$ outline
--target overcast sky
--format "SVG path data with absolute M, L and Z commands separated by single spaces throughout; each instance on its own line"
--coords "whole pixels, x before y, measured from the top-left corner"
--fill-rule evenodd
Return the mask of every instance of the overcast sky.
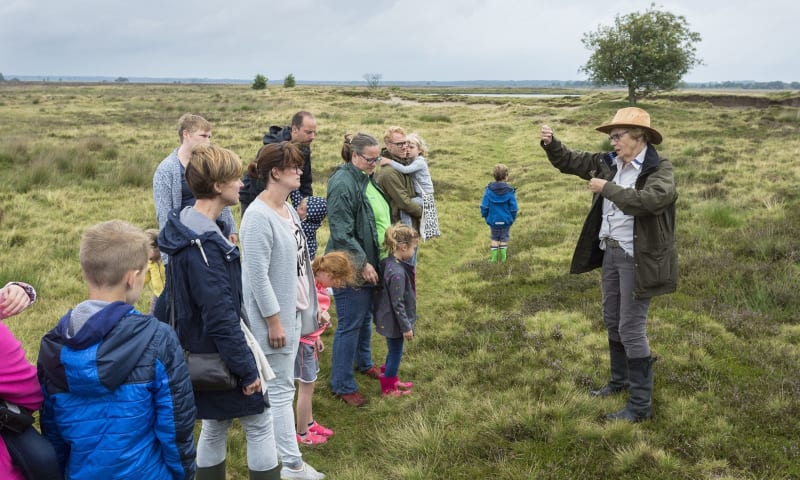
M 364 72 L 380 73 L 384 81 L 431 80 L 581 80 L 587 77 L 578 71 L 592 53 L 581 44 L 582 34 L 613 23 L 614 15 L 647 10 L 650 1 L 542 0 L 201 0 L 190 2 L 175 0 L 1 0 L 0 5 L 0 70 L 8 79 L 14 75 L 215 78 L 251 79 L 259 72 L 278 82 L 291 72 L 297 80 L 361 81 Z M 692 69 L 684 79 L 691 82 L 740 80 L 800 82 L 800 3 L 796 0 L 672 0 L 656 3 L 663 9 L 686 17 L 692 30 L 703 36 L 696 53 L 706 64 Z

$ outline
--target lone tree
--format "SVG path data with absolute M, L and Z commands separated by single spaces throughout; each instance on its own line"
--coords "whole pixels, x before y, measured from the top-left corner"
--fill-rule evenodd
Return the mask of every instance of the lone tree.
M 636 100 L 659 90 L 667 91 L 677 87 L 682 77 L 694 66 L 703 62 L 695 56 L 695 44 L 702 39 L 699 33 L 690 31 L 685 17 L 658 10 L 653 3 L 645 13 L 634 12 L 621 17 L 617 15 L 613 26 L 600 26 L 595 32 L 585 33 L 582 42 L 586 48 L 594 51 L 588 61 L 580 70 L 588 74 L 591 81 L 597 85 L 622 85 L 628 88 L 628 99 L 631 105 L 636 105 Z
M 268 78 L 261 74 L 257 74 L 252 85 L 252 89 L 257 90 L 259 90 L 266 89 Z
M 283 85 L 286 88 L 290 88 L 295 87 L 296 83 L 295 76 L 291 73 L 285 77 Z
M 379 88 L 382 77 L 382 74 L 378 73 L 366 73 L 362 76 L 367 83 L 368 88 L 375 89 Z

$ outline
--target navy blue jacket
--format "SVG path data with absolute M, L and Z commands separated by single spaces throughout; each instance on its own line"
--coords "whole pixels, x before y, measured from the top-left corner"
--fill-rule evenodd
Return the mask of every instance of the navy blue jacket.
M 487 185 L 480 207 L 481 214 L 485 219 L 487 224 L 491 227 L 500 228 L 506 228 L 511 226 L 515 220 L 518 211 L 518 207 L 515 195 L 515 189 L 505 182 L 492 182 Z
M 239 196 L 242 215 L 253 200 L 264 190 L 265 186 L 263 182 L 259 179 L 253 179 L 246 173 L 242 179 L 244 186 L 240 189 Z M 311 151 L 309 145 L 297 144 L 304 157 L 303 170 L 301 175 L 299 191 L 302 197 L 313 196 L 311 160 Z M 291 126 L 282 127 L 272 125 L 263 138 L 263 144 L 279 143 L 283 141 L 291 141 Z
M 43 433 L 53 443 L 66 479 L 192 479 L 195 472 L 195 452 L 193 434 L 195 411 L 191 384 L 178 340 L 171 328 L 153 317 L 141 314 L 125 302 L 113 302 L 98 311 L 70 338 L 68 334 L 72 309 L 61 319 L 56 327 L 45 335 L 41 342 L 37 367 L 45 398 L 40 417 Z
M 417 319 L 416 310 L 416 286 L 415 269 L 413 265 L 395 258 L 393 254 L 389 254 L 381 263 L 383 275 L 383 284 L 381 289 L 376 289 L 375 295 L 373 320 L 376 326 L 376 331 L 383 336 L 389 338 L 401 338 L 405 332 L 413 330 Z
M 166 225 L 159 235 L 159 248 L 170 256 L 170 262 L 167 266 L 168 287 L 174 296 L 176 330 L 182 347 L 192 353 L 219 353 L 233 374 L 239 377 L 239 387 L 250 385 L 258 378 L 258 372 L 253 355 L 246 343 L 240 324 L 242 296 L 242 282 L 240 256 L 238 248 L 227 243 L 217 232 L 207 232 L 198 234 L 180 222 L 180 209 L 170 212 Z M 240 388 L 228 391 L 195 392 L 198 419 L 229 419 L 261 413 L 265 405 L 263 396 L 259 393 L 245 397 Z M 221 229 L 224 224 L 217 222 Z

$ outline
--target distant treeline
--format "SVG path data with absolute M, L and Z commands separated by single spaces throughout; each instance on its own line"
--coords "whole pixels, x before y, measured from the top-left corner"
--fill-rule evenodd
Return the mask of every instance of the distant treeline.
M 234 79 L 192 78 L 113 77 L 91 76 L 66 76 L 62 77 L 23 75 L 6 78 L 0 72 L 0 82 L 27 82 L 68 83 L 72 82 L 89 83 L 154 83 L 219 84 L 250 84 L 251 80 Z M 519 87 L 531 87 L 594 88 L 592 82 L 584 80 L 477 80 L 455 81 L 400 81 L 382 80 L 380 86 L 417 87 L 504 87 L 508 88 Z M 762 82 L 744 81 L 705 82 L 681 82 L 681 88 L 709 89 L 789 90 L 800 90 L 800 82 L 788 82 L 778 81 Z M 320 85 L 363 86 L 367 83 L 363 81 L 345 81 L 303 80 L 297 79 L 296 84 Z M 269 83 L 281 83 L 282 80 Z
M 696 88 L 700 89 L 704 88 L 713 89 L 742 89 L 765 90 L 800 90 L 800 82 L 790 82 L 774 81 L 766 82 L 744 81 L 727 81 L 723 82 L 688 83 L 683 84 L 687 88 Z

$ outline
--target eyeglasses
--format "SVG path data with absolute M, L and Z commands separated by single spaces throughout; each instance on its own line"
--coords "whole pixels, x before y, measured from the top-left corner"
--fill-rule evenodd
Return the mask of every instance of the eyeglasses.
M 617 143 L 624 135 L 628 133 L 628 131 L 623 131 L 609 136 L 608 138 L 610 142 L 614 142 Z
M 355 153 L 369 164 L 374 164 L 379 161 L 382 158 L 379 156 L 372 158 L 367 157 L 361 153 L 357 152 Z
M 398 147 L 404 147 L 409 145 L 409 142 L 407 141 L 402 141 L 400 142 L 389 142 L 390 144 L 395 146 Z

